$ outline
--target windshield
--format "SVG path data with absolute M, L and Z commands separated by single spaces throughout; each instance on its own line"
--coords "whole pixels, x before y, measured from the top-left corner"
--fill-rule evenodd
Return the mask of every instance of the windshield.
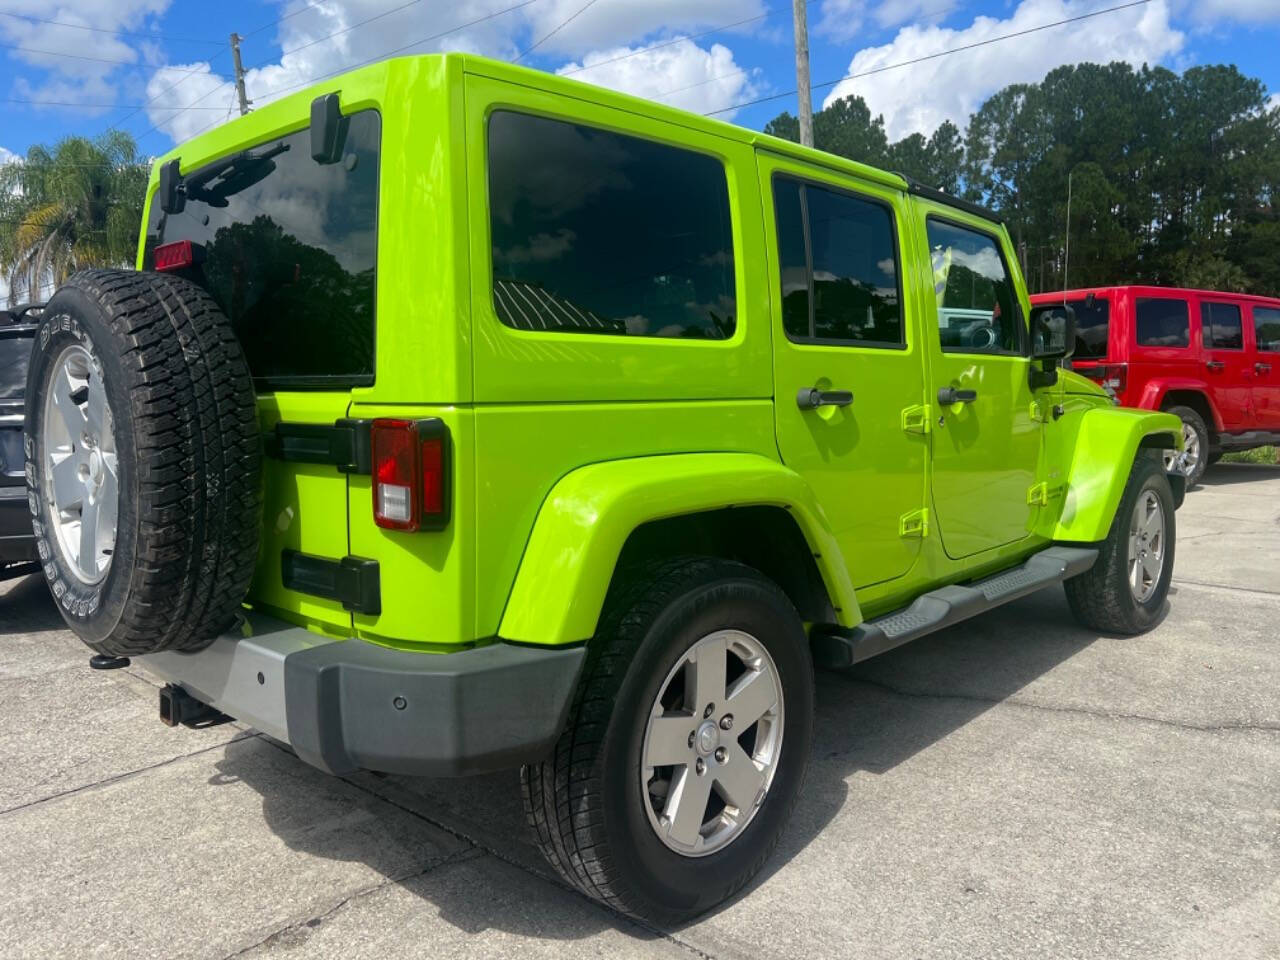
M 1076 324 L 1076 340 L 1073 360 L 1106 359 L 1108 352 L 1109 326 L 1109 301 L 1095 297 L 1091 303 L 1086 299 L 1070 300 L 1066 303 L 1074 310 Z M 1042 312 L 1051 312 L 1056 309 L 1061 309 L 1061 302 L 1033 306 L 1033 327 Z
M 188 173 L 183 181 L 186 199 L 181 213 L 164 215 L 157 195 L 151 204 L 143 266 L 152 270 L 156 246 L 183 240 L 192 241 L 195 264 L 179 273 L 204 288 L 231 320 L 259 389 L 355 386 L 373 382 L 376 228 L 380 120 L 376 111 L 366 110 L 347 117 L 342 160 L 324 165 L 312 159 L 309 128 L 270 141 Z

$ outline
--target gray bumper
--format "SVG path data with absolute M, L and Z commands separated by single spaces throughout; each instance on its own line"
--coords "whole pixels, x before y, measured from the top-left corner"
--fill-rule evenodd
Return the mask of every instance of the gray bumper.
M 143 667 L 229 715 L 291 745 L 303 760 L 330 773 L 345 774 L 360 769 L 429 776 L 451 776 L 488 772 L 539 760 L 549 752 L 563 727 L 585 654 L 585 648 L 539 648 L 500 643 L 446 655 L 399 651 L 356 640 L 334 641 L 281 621 L 250 612 L 239 633 L 225 635 L 197 653 L 166 652 L 137 658 Z

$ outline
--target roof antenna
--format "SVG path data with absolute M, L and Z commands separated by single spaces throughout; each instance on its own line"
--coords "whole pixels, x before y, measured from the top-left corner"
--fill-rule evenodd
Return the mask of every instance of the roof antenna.
M 1068 281 L 1070 234 L 1070 223 L 1072 192 L 1072 181 L 1075 167 L 1069 172 L 1068 183 L 1068 191 L 1065 234 L 1064 268 L 1063 291 L 1063 306 L 1067 307 L 1067 292 L 1071 289 Z

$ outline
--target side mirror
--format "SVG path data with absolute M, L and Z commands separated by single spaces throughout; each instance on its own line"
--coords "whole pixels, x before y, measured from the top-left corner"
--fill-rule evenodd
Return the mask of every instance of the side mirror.
M 1076 339 L 1076 319 L 1074 311 L 1069 305 L 1042 308 L 1033 314 L 1032 345 L 1032 360 L 1058 361 L 1066 359 L 1073 355 Z

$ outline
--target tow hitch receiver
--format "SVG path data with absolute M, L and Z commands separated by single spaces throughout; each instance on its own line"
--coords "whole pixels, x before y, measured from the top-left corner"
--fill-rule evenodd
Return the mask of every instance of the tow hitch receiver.
M 182 687 L 172 684 L 168 684 L 159 690 L 159 713 L 161 721 L 170 728 L 180 724 L 189 727 L 205 727 L 221 724 L 232 719 L 213 707 L 191 696 Z

